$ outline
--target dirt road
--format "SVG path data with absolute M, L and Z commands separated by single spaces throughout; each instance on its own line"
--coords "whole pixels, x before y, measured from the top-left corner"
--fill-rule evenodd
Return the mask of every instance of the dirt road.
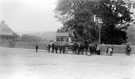
M 135 79 L 135 55 L 127 56 L 126 56 L 123 54 L 116 55 L 112 56 L 103 56 L 105 55 L 99 56 L 95 55 L 91 56 L 82 55 L 64 54 L 56 54 L 48 53 L 47 51 L 43 50 L 41 50 L 37 53 L 35 53 L 35 50 L 31 49 L 25 49 L 7 48 L 0 48 L 0 79 Z

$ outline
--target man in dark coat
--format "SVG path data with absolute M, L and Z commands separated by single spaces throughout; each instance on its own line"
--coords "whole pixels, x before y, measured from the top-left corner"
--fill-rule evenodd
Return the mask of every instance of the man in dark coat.
M 36 52 L 38 52 L 38 48 L 39 48 L 37 43 L 35 46 Z
M 96 47 L 96 54 L 99 55 L 100 55 L 100 44 L 97 44 Z
M 54 53 L 55 45 L 56 44 L 52 43 L 52 53 Z
M 56 42 L 55 44 L 55 52 L 57 55 L 58 48 L 58 44 Z
M 80 42 L 77 43 L 78 45 L 77 51 L 78 49 L 78 56 L 80 54 L 81 50 L 81 46 Z
M 64 47 L 64 43 L 62 42 L 60 42 L 59 46 L 60 54 L 65 51 L 63 51 Z
M 91 54 L 95 54 L 96 52 L 96 45 L 94 43 L 90 45 L 89 48 Z
M 87 56 L 88 53 L 89 43 L 87 39 L 85 42 L 84 40 L 84 47 L 85 53 Z
M 93 45 L 91 44 L 89 44 L 89 49 L 90 55 L 93 54 L 94 50 L 93 52 Z
M 80 44 L 79 42 L 78 54 L 79 56 L 79 54 L 83 54 L 84 52 L 84 43 L 82 41 Z
M 73 45 L 73 53 L 76 54 L 77 54 L 78 44 L 75 42 Z
M 65 48 L 66 48 L 65 44 L 62 46 L 63 54 L 65 54 Z

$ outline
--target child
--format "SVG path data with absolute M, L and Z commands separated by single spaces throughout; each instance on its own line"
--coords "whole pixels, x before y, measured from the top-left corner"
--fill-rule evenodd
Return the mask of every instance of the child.
M 107 49 L 106 56 L 108 53 L 111 57 L 113 53 L 113 47 L 108 47 Z

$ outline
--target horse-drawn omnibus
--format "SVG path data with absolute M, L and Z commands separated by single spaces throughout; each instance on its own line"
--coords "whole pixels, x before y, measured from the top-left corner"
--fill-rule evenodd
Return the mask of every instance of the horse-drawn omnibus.
M 68 32 L 63 32 L 65 33 L 61 32 L 57 32 L 56 35 L 56 41 L 58 45 L 64 45 L 68 46 L 68 49 L 71 49 L 73 45 L 73 43 L 70 36 Z

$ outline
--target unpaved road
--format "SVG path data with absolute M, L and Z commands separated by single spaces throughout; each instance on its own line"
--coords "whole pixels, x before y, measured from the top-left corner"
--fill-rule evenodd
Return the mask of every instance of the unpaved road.
M 102 55 L 100 56 L 95 55 L 91 56 L 82 55 L 64 54 L 55 54 L 49 53 L 46 51 L 45 50 L 41 50 L 37 53 L 35 53 L 35 50 L 31 49 L 27 49 L 7 48 L 1 48 L 0 46 L 0 79 L 135 79 L 135 55 L 127 56 L 126 56 L 123 54 L 115 54 L 112 56 L 106 56 Z

